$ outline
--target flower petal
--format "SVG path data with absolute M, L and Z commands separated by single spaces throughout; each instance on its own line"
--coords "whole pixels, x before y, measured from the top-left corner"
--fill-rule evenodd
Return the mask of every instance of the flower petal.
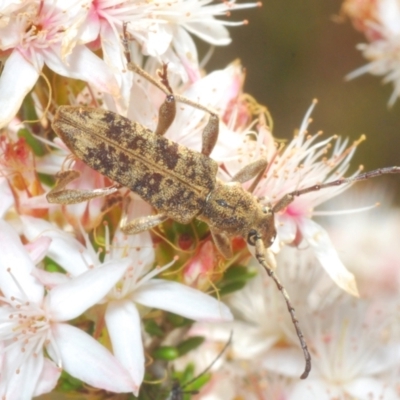
M 123 260 L 113 261 L 106 263 L 99 267 L 89 270 L 65 283 L 57 286 L 51 290 L 45 300 L 52 315 L 53 320 L 60 321 L 64 321 L 72 319 L 80 315 L 89 308 L 101 300 L 122 277 L 131 262 L 128 258 Z
M 51 243 L 51 238 L 47 237 L 41 237 L 31 243 L 29 243 L 24 246 L 25 248 L 32 260 L 35 265 L 42 261 L 46 255 L 48 251 L 48 249 Z
M 210 321 L 231 321 L 233 317 L 229 309 L 226 305 L 210 296 L 199 291 L 176 282 L 154 279 L 143 284 L 133 295 L 133 300 L 146 306 L 172 312 L 179 315 L 195 320 Z
M 14 50 L 5 63 L 0 79 L 0 127 L 4 127 L 17 113 L 21 105 L 23 100 L 27 94 L 32 88 L 37 80 L 40 72 L 27 60 L 23 57 L 19 51 Z M 36 59 L 42 67 L 43 61 L 38 53 Z
M 43 297 L 43 286 L 31 275 L 34 265 L 31 259 L 25 249 L 16 231 L 4 220 L 0 220 L 0 289 L 7 298 L 15 297 L 20 298 L 26 298 L 33 302 L 40 303 Z
M 62 231 L 52 224 L 44 220 L 28 216 L 20 216 L 23 223 L 23 234 L 31 241 L 35 240 L 40 236 L 48 237 L 52 239 L 47 255 L 73 276 L 77 276 L 86 271 L 93 262 L 90 252 L 78 241 L 70 235 L 63 231 Z
M 203 40 L 213 45 L 220 46 L 228 45 L 231 41 L 230 35 L 228 30 L 217 20 L 210 18 L 204 21 L 191 22 L 182 24 L 182 26 L 188 30 L 189 32 Z
M 14 203 L 14 198 L 11 190 L 8 183 L 7 179 L 3 178 L 0 178 L 0 217 L 1 219 L 8 210 Z
M 308 378 L 307 380 L 298 380 L 295 385 L 293 389 L 289 398 L 292 400 L 307 400 L 311 399 L 326 400 L 338 399 L 342 398 L 342 391 L 338 387 L 324 381 L 317 379 Z
M 61 370 L 55 364 L 55 363 L 47 358 L 44 358 L 43 368 L 33 394 L 35 397 L 43 394 L 51 392 L 55 387 L 61 374 Z
M 42 285 L 46 287 L 46 289 L 50 289 L 56 286 L 70 281 L 71 277 L 64 273 L 56 272 L 49 272 L 39 268 L 34 268 L 32 272 L 32 274 Z
M 301 220 L 300 227 L 304 237 L 313 249 L 316 256 L 333 281 L 341 288 L 354 296 L 358 297 L 359 295 L 354 275 L 348 271 L 340 260 L 327 232 L 319 225 L 313 221 L 307 218 L 302 218 Z
M 277 235 L 279 239 L 279 242 L 290 243 L 294 241 L 296 237 L 296 231 L 297 229 L 295 219 L 286 214 L 279 215 L 279 213 L 276 217 L 276 221 L 275 225 L 277 230 Z
M 140 316 L 134 304 L 127 299 L 122 301 L 115 301 L 108 304 L 105 316 L 107 327 L 112 344 L 114 355 L 129 372 L 133 380 L 139 388 L 143 380 L 145 369 L 145 360 L 142 341 Z
M 102 59 L 97 56 L 84 45 L 77 45 L 66 59 L 67 65 L 62 61 L 59 56 L 56 48 L 49 49 L 44 56 L 45 62 L 51 69 L 60 75 L 82 80 L 91 83 L 98 89 L 103 92 L 109 93 L 118 98 L 119 94 L 119 89 L 116 78 L 110 69 Z
M 1 372 L 0 389 L 0 399 L 14 400 L 29 399 L 33 397 L 35 388 L 38 383 L 38 380 L 43 369 L 43 363 L 44 359 L 43 354 L 40 350 L 37 355 L 32 354 L 22 360 L 21 349 L 20 347 L 16 347 L 12 348 L 9 348 L 4 355 L 4 358 Z
M 90 336 L 84 332 L 74 327 L 67 324 L 54 324 L 52 331 L 54 340 L 57 346 L 57 352 L 61 359 L 62 367 L 72 376 L 92 386 L 109 391 L 118 393 L 137 392 L 138 388 L 132 381 L 129 374 L 109 351 Z M 52 347 L 48 345 L 47 349 L 52 358 L 56 361 L 56 353 Z
M 395 389 L 395 385 L 391 387 L 385 382 L 381 379 L 374 378 L 370 377 L 361 377 L 346 384 L 345 388 L 348 390 L 346 390 L 353 398 L 360 399 L 365 399 L 369 398 L 374 399 L 394 400 L 398 399 L 398 392 L 396 395 Z

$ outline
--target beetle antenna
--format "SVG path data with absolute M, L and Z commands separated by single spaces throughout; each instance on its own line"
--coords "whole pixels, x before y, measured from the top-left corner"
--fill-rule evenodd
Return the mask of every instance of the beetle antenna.
M 302 189 L 291 192 L 282 197 L 275 205 L 272 210 L 273 212 L 277 212 L 283 209 L 293 202 L 296 197 L 312 192 L 327 188 L 355 182 L 365 180 L 379 176 L 389 174 L 396 174 L 400 173 L 400 166 L 390 166 L 392 167 L 387 167 L 373 170 L 362 173 L 352 177 L 345 178 L 341 178 L 333 181 L 315 185 Z
M 206 367 L 202 372 L 192 379 L 181 386 L 178 381 L 175 381 L 173 385 L 169 396 L 166 400 L 179 400 L 183 398 L 182 395 L 185 394 L 196 394 L 200 393 L 196 390 L 183 391 L 183 389 L 191 384 L 197 380 L 209 371 L 217 361 L 224 353 L 228 347 L 231 343 L 233 335 L 233 331 L 231 331 L 228 341 L 226 343 L 215 359 L 213 360 L 211 364 Z
M 190 381 L 185 383 L 182 387 L 182 389 L 186 387 L 192 383 L 197 380 L 202 376 L 206 374 L 214 365 L 220 358 L 228 348 L 232 341 L 233 333 L 233 329 L 230 333 L 228 341 L 226 343 L 222 349 L 216 357 L 211 363 L 211 364 L 206 367 L 203 371 L 191 380 Z
M 273 270 L 269 267 L 265 257 L 265 247 L 261 236 L 257 231 L 255 238 L 255 255 L 258 261 L 263 267 L 266 271 L 269 276 L 273 279 L 278 289 L 282 294 L 284 298 L 294 326 L 298 337 L 300 342 L 301 347 L 303 351 L 306 365 L 303 373 L 300 378 L 305 379 L 307 378 L 311 369 L 311 356 L 308 349 L 305 339 L 300 327 L 298 319 L 296 318 L 295 311 L 288 294 L 276 275 Z

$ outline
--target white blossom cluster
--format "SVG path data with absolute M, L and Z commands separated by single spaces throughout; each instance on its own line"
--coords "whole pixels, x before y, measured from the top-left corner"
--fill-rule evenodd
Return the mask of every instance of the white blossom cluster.
M 0 54 L 4 63 L 0 81 L 0 345 L 0 400 L 25 400 L 51 392 L 56 399 L 66 375 L 82 383 L 66 394 L 103 399 L 111 392 L 146 399 L 143 389 L 149 380 L 160 380 L 163 392 L 156 397 L 173 399 L 170 384 L 163 382 L 169 366 L 154 359 L 167 348 L 176 349 L 196 334 L 207 338 L 200 348 L 172 357 L 176 369 L 184 368 L 190 360 L 199 372 L 213 361 L 232 333 L 232 341 L 213 367 L 212 376 L 199 395 L 200 399 L 317 399 L 400 399 L 397 377 L 399 372 L 400 332 L 395 314 L 400 256 L 393 241 L 399 237 L 396 210 L 388 219 L 387 249 L 382 259 L 381 246 L 371 247 L 369 263 L 355 255 L 344 259 L 335 246 L 348 253 L 361 245 L 354 238 L 368 239 L 369 229 L 360 222 L 347 224 L 347 236 L 333 223 L 328 231 L 315 221 L 316 207 L 349 188 L 345 184 L 301 195 L 275 215 L 277 238 L 265 254 L 290 293 L 313 360 L 313 368 L 307 381 L 298 379 L 305 360 L 282 296 L 254 259 L 243 238 L 232 238 L 234 259 L 223 260 L 211 238 L 195 220 L 184 234 L 172 223 L 155 231 L 125 236 L 120 227 L 129 220 L 154 214 L 152 207 L 123 187 L 111 196 L 74 204 L 49 204 L 46 198 L 60 170 L 75 170 L 80 177 L 67 185 L 70 190 L 96 190 L 114 183 L 78 160 L 51 129 L 51 122 L 59 104 L 88 105 L 116 112 L 154 130 L 165 94 L 141 76 L 127 70 L 121 32 L 126 23 L 132 60 L 156 79 L 159 66 L 167 64 L 169 83 L 173 92 L 215 111 L 220 119 L 218 140 L 211 156 L 219 165 L 218 178 L 227 182 L 245 165 L 264 157 L 269 165 L 252 191 L 262 205 L 271 206 L 289 192 L 343 177 L 359 143 L 308 132 L 314 101 L 292 141 L 283 146 L 272 134 L 269 111 L 243 92 L 244 72 L 237 60 L 224 69 L 205 74 L 200 66 L 193 35 L 214 46 L 231 42 L 226 26 L 243 24 L 224 19 L 234 10 L 258 6 L 254 3 L 216 2 L 205 0 L 36 0 L 7 0 L 0 3 Z M 165 137 L 195 151 L 201 151 L 202 134 L 209 115 L 187 104 L 179 104 L 175 118 Z M 242 265 L 248 266 L 247 284 L 222 297 L 224 277 Z M 386 306 L 374 300 L 373 286 L 378 294 L 387 293 Z M 167 317 L 175 314 L 188 324 L 177 327 Z
M 347 78 L 352 79 L 367 73 L 380 76 L 384 76 L 383 83 L 393 83 L 393 91 L 389 101 L 389 106 L 392 106 L 400 95 L 400 0 L 345 0 L 342 7 L 342 12 L 351 19 L 355 28 L 364 33 L 368 43 L 360 43 L 357 47 L 369 63 L 348 74 Z

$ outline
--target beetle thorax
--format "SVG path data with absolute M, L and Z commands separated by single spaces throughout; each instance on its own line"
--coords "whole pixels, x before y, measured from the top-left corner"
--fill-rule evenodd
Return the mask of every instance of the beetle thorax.
M 256 230 L 262 237 L 266 247 L 269 247 L 275 237 L 274 215 L 270 209 L 262 206 L 252 194 L 248 192 L 238 183 L 224 183 L 217 181 L 215 188 L 211 191 L 207 197 L 205 206 L 201 214 L 198 218 L 204 221 L 213 229 L 224 233 L 230 236 L 242 236 L 246 241 L 250 232 Z

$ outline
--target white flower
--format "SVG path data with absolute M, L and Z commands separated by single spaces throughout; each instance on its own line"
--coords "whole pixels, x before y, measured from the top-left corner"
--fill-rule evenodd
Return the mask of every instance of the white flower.
M 82 23 L 85 19 L 87 14 L 84 0 L 77 0 L 73 2 L 64 0 L 56 0 L 51 2 L 45 1 L 29 1 L 7 16 L 8 22 L 6 26 L 0 26 L 0 51 L 11 53 L 5 62 L 0 81 L 0 127 L 5 126 L 16 114 L 25 96 L 32 88 L 36 82 L 45 63 L 52 70 L 61 75 L 90 82 L 100 90 L 110 93 L 115 96 L 119 95 L 119 90 L 116 79 L 105 63 L 85 46 L 79 43 L 79 35 Z
M 213 45 L 226 45 L 230 43 L 229 34 L 225 26 L 234 25 L 240 25 L 244 22 L 238 23 L 215 19 L 215 16 L 223 16 L 230 15 L 231 11 L 258 6 L 260 3 L 250 3 L 238 4 L 234 1 L 227 1 L 210 5 L 213 0 L 163 0 L 155 2 L 148 2 L 113 0 L 114 1 L 98 0 L 92 2 L 83 36 L 87 41 L 96 39 L 99 34 L 105 61 L 121 72 L 125 63 L 121 49 L 121 41 L 120 36 L 122 24 L 128 21 L 128 30 L 140 49 L 140 53 L 155 57 L 161 61 L 171 63 L 172 68 L 178 72 L 185 81 L 194 81 L 200 77 L 196 46 L 188 31 Z M 136 61 L 140 61 L 140 55 Z
M 372 1 L 346 0 L 343 7 L 343 12 L 349 15 L 352 19 L 356 28 L 364 33 L 368 39 L 368 43 L 362 43 L 357 46 L 369 63 L 359 68 L 347 75 L 346 79 L 353 79 L 365 73 L 369 73 L 376 75 L 384 76 L 383 83 L 392 82 L 394 87 L 393 92 L 388 102 L 390 106 L 394 104 L 398 97 L 400 97 L 400 4 L 399 0 L 384 0 Z
M 312 338 L 313 350 L 313 370 L 308 380 L 295 382 L 293 389 L 288 399 L 293 400 L 306 400 L 310 399 L 329 400 L 333 398 L 347 399 L 398 400 L 398 363 L 400 352 L 400 343 L 393 340 L 388 333 L 388 327 L 390 323 L 395 323 L 387 311 L 387 304 L 383 310 L 376 309 L 358 299 L 356 305 L 351 298 L 347 297 L 340 301 L 315 313 L 309 323 L 307 330 Z
M 0 396 L 9 400 L 29 399 L 36 395 L 52 390 L 57 382 L 61 369 L 65 369 L 71 375 L 93 386 L 115 392 L 134 392 L 135 387 L 128 373 L 108 350 L 87 334 L 64 322 L 77 317 L 103 297 L 125 272 L 127 264 L 110 262 L 102 267 L 88 272 L 46 292 L 44 286 L 33 277 L 34 265 L 15 231 L 4 221 L 0 219 L 0 286 L 2 294 L 0 312 L 0 342 L 2 349 L 2 355 L 0 387 Z M 51 357 L 52 361 L 44 356 L 44 350 Z
M 138 388 L 143 381 L 145 366 L 144 352 L 141 335 L 141 323 L 140 312 L 144 308 L 155 308 L 172 312 L 190 319 L 208 321 L 222 321 L 232 319 L 232 315 L 226 306 L 210 296 L 179 283 L 162 279 L 153 278 L 172 265 L 172 263 L 150 270 L 154 256 L 152 242 L 148 232 L 128 237 L 117 231 L 111 246 L 108 239 L 105 247 L 106 253 L 104 262 L 123 263 L 129 262 L 129 268 L 121 281 L 110 290 L 100 303 L 106 303 L 105 319 L 115 355 L 130 373 L 133 380 Z M 61 265 L 65 270 L 73 275 L 78 275 L 90 268 L 97 267 L 101 264 L 96 253 L 87 239 L 85 248 L 73 238 L 58 230 L 43 220 L 38 220 L 28 217 L 23 217 L 25 227 L 24 232 L 27 237 L 33 238 L 43 235 L 53 239 L 49 252 L 49 256 Z
M 268 132 L 263 132 L 254 140 L 243 143 L 248 147 L 242 148 L 236 159 L 236 166 L 233 159 L 226 165 L 230 175 L 234 175 L 242 159 L 254 161 L 260 158 L 266 158 L 269 162 L 266 172 L 254 190 L 254 195 L 267 205 L 274 205 L 285 195 L 293 191 L 342 177 L 348 169 L 350 160 L 360 140 L 347 147 L 347 140 L 343 141 L 334 136 L 319 142 L 320 132 L 313 136 L 308 134 L 309 118 L 315 103 L 309 109 L 301 125 L 299 131 L 283 151 L 279 152 L 273 144 L 273 140 Z M 322 266 L 339 287 L 354 295 L 358 294 L 354 277 L 341 262 L 325 230 L 311 219 L 313 215 L 313 209 L 317 206 L 347 189 L 350 185 L 342 185 L 308 193 L 297 198 L 284 209 L 275 214 L 275 223 L 277 231 L 277 238 L 273 246 L 275 251 L 278 247 L 285 244 L 299 245 L 303 240 L 313 249 Z M 329 150 L 331 155 L 327 156 Z M 332 149 L 332 142 L 335 142 Z
M 358 185 L 352 188 L 333 202 L 328 203 L 327 216 L 322 219 L 337 250 L 346 265 L 348 265 L 355 274 L 360 291 L 362 297 L 383 300 L 397 294 L 400 287 L 400 249 L 398 245 L 398 239 L 400 235 L 400 210 L 390 205 L 393 193 L 389 187 L 374 184 Z M 349 211 L 349 215 L 336 216 L 337 210 Z M 380 206 L 373 210 L 365 211 L 377 205 L 380 201 Z M 321 212 L 322 217 L 325 212 Z

